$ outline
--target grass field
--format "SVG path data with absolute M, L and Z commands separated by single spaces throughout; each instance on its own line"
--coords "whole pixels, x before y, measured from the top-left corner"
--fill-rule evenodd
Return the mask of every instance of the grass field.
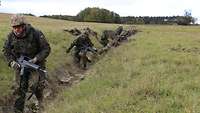
M 137 33 L 130 41 L 117 48 L 112 49 L 97 62 L 85 73 L 86 77 L 84 80 L 77 84 L 60 92 L 57 98 L 51 102 L 46 107 L 46 112 L 49 113 L 199 113 L 200 111 L 200 26 L 178 26 L 142 25 L 140 26 L 136 26 L 141 32 Z M 48 59 L 48 69 L 52 70 L 62 64 L 71 60 L 71 56 L 64 53 L 65 49 L 73 39 L 69 34 L 62 31 L 63 28 L 77 27 L 78 28 L 87 26 L 100 33 L 104 29 L 114 29 L 119 25 L 109 24 L 85 23 L 81 23 L 49 19 L 28 17 L 28 20 L 36 27 L 42 30 L 51 44 L 52 52 Z M 0 58 L 0 91 L 5 95 L 9 93 L 8 86 L 9 88 L 12 78 L 12 70 L 8 69 L 5 62 Z M 8 16 L 4 14 L 0 14 L 0 46 L 2 49 L 3 42 L 9 29 Z M 0 56 L 3 57 L 1 52 Z
M 200 111 L 200 75 L 200 27 L 196 26 L 159 26 L 153 25 L 151 26 L 137 26 L 142 32 L 136 34 L 135 39 L 114 50 L 111 51 L 89 71 L 88 71 L 86 80 L 77 85 L 72 87 L 66 91 L 63 92 L 58 100 L 49 105 L 47 113 L 199 113 Z

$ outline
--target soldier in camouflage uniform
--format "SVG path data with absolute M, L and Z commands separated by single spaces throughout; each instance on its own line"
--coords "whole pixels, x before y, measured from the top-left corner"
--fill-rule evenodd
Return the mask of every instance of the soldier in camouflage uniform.
M 29 24 L 27 24 L 23 15 L 16 14 L 18 15 L 13 15 L 11 18 L 11 22 L 12 30 L 8 35 L 6 42 L 5 42 L 3 51 L 6 58 L 8 62 L 8 65 L 16 71 L 16 79 L 18 83 L 19 87 L 19 91 L 17 94 L 18 96 L 16 100 L 14 105 L 14 109 L 15 113 L 23 113 L 24 111 L 24 107 L 26 95 L 27 92 L 29 87 L 29 80 L 34 72 L 33 70 L 26 69 L 24 70 L 24 74 L 22 75 L 19 74 L 20 70 L 20 66 L 17 62 L 17 59 L 22 55 L 26 56 L 30 58 L 29 62 L 34 63 L 41 66 L 43 70 L 44 68 L 45 70 L 45 65 L 46 59 L 50 52 L 50 46 L 46 39 L 45 38 L 44 34 L 40 31 L 34 28 Z M 39 107 L 42 107 L 43 95 L 43 94 L 45 75 L 41 75 L 42 78 L 40 78 L 36 89 L 34 93 L 39 103 Z
M 107 37 L 107 32 L 108 31 L 104 30 L 101 36 L 100 42 L 103 46 L 103 47 L 107 46 L 107 45 L 109 42 L 108 35 Z
M 115 35 L 120 35 L 123 30 L 123 28 L 124 27 L 120 26 L 115 30 Z
M 108 45 L 112 40 L 116 39 L 116 35 L 114 31 L 112 30 L 104 30 L 102 33 L 101 37 L 100 42 L 104 47 Z
M 75 46 L 74 58 L 75 58 L 76 63 L 79 63 L 80 61 L 81 56 L 80 55 L 87 47 L 91 47 L 95 50 L 97 49 L 93 47 L 93 44 L 90 39 L 89 36 L 88 32 L 83 32 L 82 34 L 77 37 L 77 39 L 76 39 L 72 42 L 70 46 L 66 51 L 66 53 L 69 53 L 71 49 Z
M 119 26 L 115 31 L 111 30 L 104 30 L 101 37 L 100 42 L 105 48 L 110 42 L 111 44 L 109 45 L 114 46 L 118 45 L 118 43 L 119 36 L 122 32 L 123 31 L 123 27 L 121 26 Z M 112 40 L 109 40 L 110 39 Z
M 76 28 L 72 29 L 67 29 L 63 30 L 66 31 L 73 35 L 73 36 L 77 36 L 81 34 L 81 31 Z

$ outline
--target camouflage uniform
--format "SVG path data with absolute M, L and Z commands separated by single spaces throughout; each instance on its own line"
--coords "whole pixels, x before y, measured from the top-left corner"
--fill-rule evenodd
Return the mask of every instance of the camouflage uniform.
M 104 30 L 101 37 L 100 43 L 105 47 L 109 42 L 108 37 L 106 33 L 107 33 L 106 30 Z
M 118 39 L 119 37 L 118 41 L 120 42 L 126 40 L 128 39 L 126 38 L 130 36 L 130 32 L 125 30 L 123 30 L 119 36 L 118 34 Z
M 75 36 L 77 36 L 81 34 L 81 31 L 76 28 L 68 30 L 64 30 Z
M 115 35 L 120 35 L 123 30 L 123 28 L 124 27 L 120 26 L 115 30 Z
M 46 62 L 45 58 L 49 55 L 50 51 L 50 46 L 45 38 L 45 37 L 42 32 L 38 30 L 33 28 L 30 24 L 24 24 L 25 28 L 24 35 L 20 38 L 15 35 L 14 31 L 11 31 L 8 35 L 7 39 L 5 42 L 3 52 L 4 50 L 4 55 L 6 58 L 8 62 L 8 65 L 11 66 L 11 62 L 15 61 L 22 55 L 24 55 L 30 58 L 38 57 L 37 58 L 37 62 L 34 63 L 38 65 L 39 65 L 43 68 L 41 69 L 45 69 L 45 62 Z M 23 113 L 26 95 L 27 92 L 29 87 L 29 80 L 34 72 L 33 70 L 25 69 L 23 75 L 19 75 L 19 69 L 16 69 L 16 79 L 18 83 L 19 87 L 18 97 L 15 102 L 14 107 L 15 109 L 15 113 Z M 44 87 L 43 83 L 45 78 L 44 79 L 44 75 L 41 75 L 42 78 L 39 78 L 38 86 L 35 92 L 34 93 L 38 100 L 40 105 L 42 104 L 43 98 L 43 91 Z
M 93 47 L 93 44 L 90 39 L 87 32 L 83 33 L 76 38 L 78 39 L 76 39 L 72 42 L 70 46 L 67 50 L 66 52 L 69 53 L 71 49 L 75 46 L 75 50 L 74 54 L 75 60 L 76 62 L 80 62 L 80 53 L 86 49 L 88 47 Z
M 115 44 L 119 42 L 117 42 L 118 40 L 118 35 L 116 35 L 119 31 L 118 30 L 114 31 L 110 30 L 104 30 L 101 37 L 100 43 L 105 47 L 109 44 L 110 46 L 117 45 Z M 120 32 L 121 34 L 121 31 Z

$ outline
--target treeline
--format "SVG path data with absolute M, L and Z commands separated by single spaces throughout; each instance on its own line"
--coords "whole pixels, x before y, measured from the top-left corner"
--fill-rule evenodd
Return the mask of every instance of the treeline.
M 76 16 L 62 15 L 45 15 L 40 17 L 45 17 L 57 19 L 69 20 L 73 21 L 86 22 L 91 22 L 108 23 L 121 23 L 121 20 L 120 15 L 114 12 L 110 11 L 106 9 L 94 8 L 87 8 L 79 12 Z
M 39 17 L 43 17 L 56 19 L 68 20 L 73 21 L 77 21 L 76 16 L 64 15 L 46 15 L 42 16 Z
M 121 23 L 126 24 L 171 24 L 169 25 L 173 24 L 184 25 L 195 24 L 195 20 L 196 21 L 193 17 L 189 16 L 169 16 L 151 17 L 147 16 L 141 17 L 143 16 L 138 17 L 134 17 L 128 16 L 130 17 L 121 17 Z
M 30 13 L 21 13 L 22 15 L 31 16 L 36 16 Z
M 185 12 L 184 16 L 165 16 L 155 17 L 145 16 L 133 17 L 135 16 L 120 17 L 120 15 L 112 11 L 105 9 L 95 7 L 93 8 L 87 8 L 79 12 L 76 16 L 62 15 L 45 15 L 40 17 L 46 17 L 50 18 L 67 20 L 83 22 L 93 22 L 106 23 L 110 23 L 127 24 L 173 24 L 184 25 L 195 24 L 196 19 L 191 16 L 191 13 Z

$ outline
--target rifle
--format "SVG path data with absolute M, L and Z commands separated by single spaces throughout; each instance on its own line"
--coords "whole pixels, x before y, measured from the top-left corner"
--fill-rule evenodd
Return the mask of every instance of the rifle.
M 40 73 L 43 73 L 45 79 L 46 77 L 47 79 L 46 74 L 47 76 L 47 71 L 42 69 L 41 68 L 40 66 L 33 63 L 29 62 L 30 58 L 22 55 L 18 60 L 17 58 L 17 61 L 20 65 L 21 68 L 20 73 L 21 77 L 24 73 L 24 69 L 31 69 L 36 71 L 39 72 L 39 76 L 37 83 L 34 87 L 32 92 L 31 95 L 26 99 L 29 100 L 31 98 L 36 91 L 38 87 L 40 80 L 41 76 L 40 78 L 41 74 Z
M 90 47 L 86 47 L 86 50 L 89 51 L 90 51 L 95 54 L 98 54 L 96 49 L 93 48 L 89 46 Z
M 45 74 L 47 73 L 47 71 L 42 69 L 41 68 L 40 66 L 33 63 L 29 62 L 30 58 L 22 55 L 22 57 L 21 55 L 19 59 L 17 59 L 17 61 L 20 65 L 21 69 L 20 71 L 20 75 L 23 75 L 24 73 L 24 69 L 27 68 L 38 71 L 39 72 L 41 72 Z

